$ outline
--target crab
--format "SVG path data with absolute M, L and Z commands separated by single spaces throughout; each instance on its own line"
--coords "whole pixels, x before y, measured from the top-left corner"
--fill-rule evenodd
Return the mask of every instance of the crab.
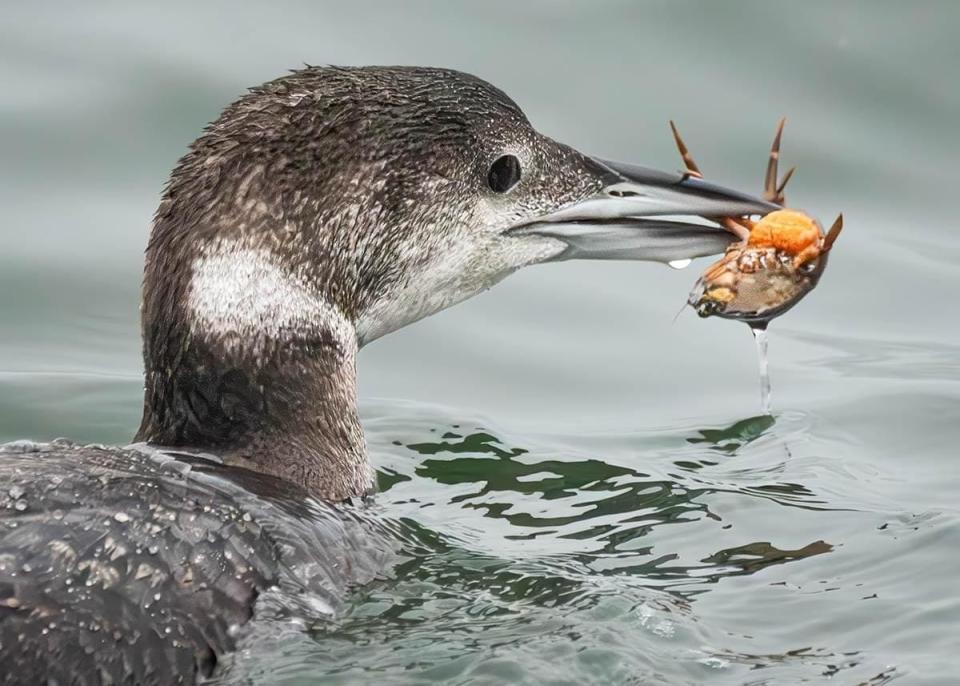
M 771 320 L 787 311 L 816 286 L 827 262 L 827 255 L 842 229 L 843 219 L 840 215 L 826 234 L 818 221 L 803 212 L 785 208 L 784 188 L 794 173 L 793 167 L 778 182 L 778 166 L 782 133 L 785 120 L 780 119 L 768 159 L 764 185 L 764 199 L 783 208 L 769 213 L 757 221 L 744 217 L 709 218 L 717 222 L 740 239 L 728 247 L 723 257 L 705 270 L 687 301 L 703 317 L 714 315 L 745 321 L 756 326 L 764 326 Z M 686 169 L 685 176 L 704 178 L 679 134 L 673 121 L 669 123 Z

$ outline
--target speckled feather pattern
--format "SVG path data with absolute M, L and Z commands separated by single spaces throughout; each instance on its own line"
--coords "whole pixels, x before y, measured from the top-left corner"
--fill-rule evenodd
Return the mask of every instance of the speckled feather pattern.
M 355 508 L 324 506 L 292 485 L 195 459 L 192 465 L 159 452 L 61 444 L 12 444 L 0 447 L 0 566 L 0 683 L 121 684 L 189 683 L 212 672 L 220 659 L 252 630 L 249 619 L 270 620 L 258 608 L 259 596 L 272 588 L 299 617 L 330 618 L 351 584 L 365 583 L 388 566 L 394 552 L 386 532 L 364 512 Z

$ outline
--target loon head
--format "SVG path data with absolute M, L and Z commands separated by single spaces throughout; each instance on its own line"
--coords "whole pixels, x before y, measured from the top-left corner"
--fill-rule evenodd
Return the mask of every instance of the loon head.
M 724 231 L 695 222 L 694 217 L 767 213 L 771 204 L 694 179 L 592 158 L 536 132 L 517 105 L 501 91 L 476 77 L 450 70 L 400 67 L 307 68 L 257 87 L 228 107 L 194 144 L 174 170 L 156 216 L 146 256 L 143 309 L 146 386 L 144 418 L 137 438 L 164 445 L 189 446 L 218 451 L 236 464 L 298 480 L 323 497 L 340 498 L 369 490 L 371 478 L 355 408 L 354 354 L 364 344 L 484 290 L 521 267 L 550 260 L 581 258 L 673 260 L 720 252 L 731 239 Z M 690 221 L 662 219 L 664 215 L 689 215 Z

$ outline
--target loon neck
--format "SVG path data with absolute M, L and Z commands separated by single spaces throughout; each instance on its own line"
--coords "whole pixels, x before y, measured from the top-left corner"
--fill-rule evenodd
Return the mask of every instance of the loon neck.
M 372 492 L 374 475 L 368 461 L 356 401 L 355 348 L 345 350 L 328 338 L 325 343 L 321 338 L 310 348 L 262 361 L 257 365 L 245 365 L 224 357 L 196 339 L 189 341 L 176 366 L 147 369 L 143 420 L 136 439 L 160 446 L 200 449 L 218 454 L 229 464 L 280 477 L 301 485 L 318 498 L 338 501 Z M 171 352 L 177 344 L 171 341 Z
M 358 345 L 354 325 L 336 308 L 310 294 L 293 276 L 279 269 L 275 261 L 230 247 L 225 261 L 220 250 L 199 257 L 172 282 L 151 278 L 152 262 L 149 249 L 143 311 L 145 375 L 144 415 L 136 439 L 160 446 L 200 449 L 221 455 L 225 462 L 293 481 L 322 499 L 339 500 L 363 495 L 373 490 L 373 471 L 367 460 L 364 437 L 358 416 L 355 367 Z
M 356 348 L 346 351 L 335 343 L 321 342 L 304 355 L 293 355 L 269 367 L 266 374 L 254 375 L 251 385 L 261 399 L 255 408 L 261 413 L 248 435 L 225 445 L 221 453 L 227 463 L 280 477 L 301 485 L 317 497 L 337 501 L 372 493 L 374 476 L 367 458 L 365 442 L 357 407 L 355 359 Z M 229 390 L 226 395 L 227 406 L 233 402 Z

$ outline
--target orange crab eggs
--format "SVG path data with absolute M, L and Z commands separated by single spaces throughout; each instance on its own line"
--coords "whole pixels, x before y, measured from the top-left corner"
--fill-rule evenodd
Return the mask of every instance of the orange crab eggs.
M 819 224 L 803 212 L 787 209 L 782 209 L 771 212 L 752 225 L 747 242 L 748 246 L 758 248 L 772 248 L 794 257 L 795 264 L 799 265 L 819 255 L 822 245 L 823 235 Z

